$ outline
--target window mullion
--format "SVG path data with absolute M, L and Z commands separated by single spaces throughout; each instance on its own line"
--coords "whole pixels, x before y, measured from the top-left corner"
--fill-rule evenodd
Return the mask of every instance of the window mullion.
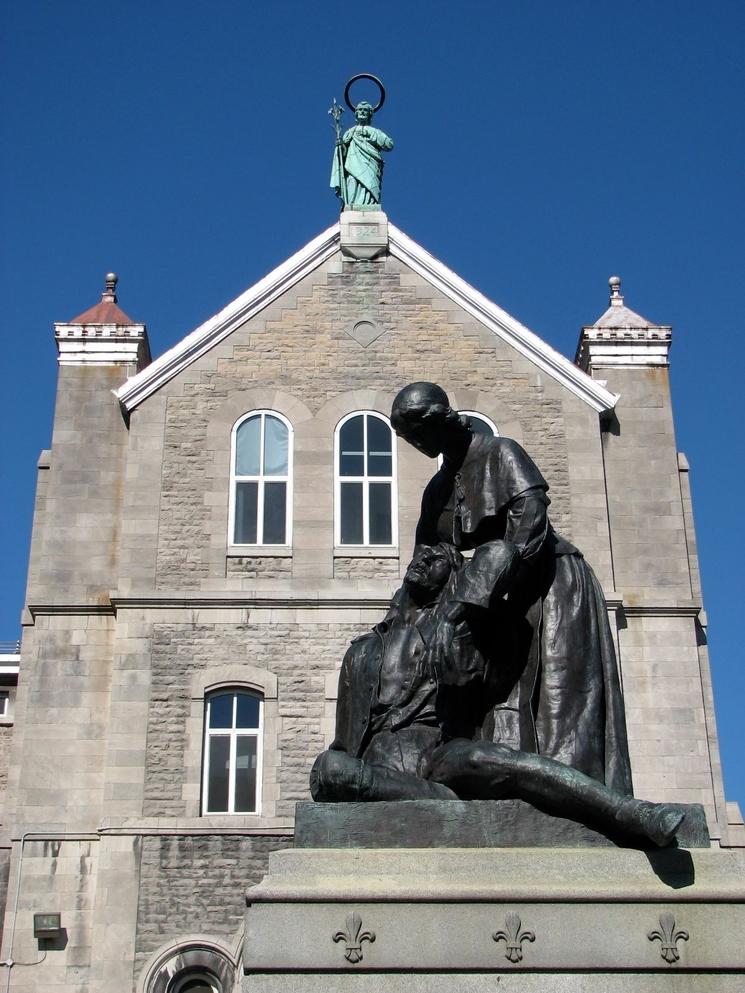
M 236 762 L 237 758 L 236 753 L 236 734 L 237 716 L 238 694 L 233 692 L 232 703 L 232 717 L 230 735 L 229 764 L 229 787 L 228 808 L 230 813 L 235 813 L 235 780 Z
M 257 545 L 263 545 L 263 531 L 264 509 L 264 479 L 260 478 L 258 481 L 257 506 Z
M 228 813 L 235 813 L 235 784 L 236 750 L 236 740 L 237 736 L 235 730 L 231 728 L 230 735 L 229 762 L 228 793 Z
M 364 545 L 370 545 L 369 534 L 369 480 L 365 478 L 362 485 L 363 507 L 362 505 L 363 521 L 363 541 Z
M 362 509 L 363 519 L 363 545 L 369 545 L 369 488 L 368 477 L 369 473 L 368 458 L 368 414 L 363 414 L 363 483 L 362 487 L 363 503 Z
M 363 418 L 363 476 L 367 477 L 369 475 L 368 458 L 368 415 L 364 413 Z
M 257 502 L 257 528 L 256 535 L 257 545 L 263 544 L 264 497 L 264 472 L 265 466 L 264 462 L 265 434 L 266 414 L 262 413 L 260 416 L 260 430 L 259 471 Z
M 264 472 L 264 456 L 265 434 L 265 420 L 266 416 L 263 412 L 260 416 L 259 460 L 259 476 L 263 478 Z
M 211 735 L 208 727 L 205 735 L 204 756 L 203 760 L 204 764 L 202 808 L 203 814 L 209 813 L 210 757 Z M 209 709 L 208 711 L 208 724 L 209 726 Z

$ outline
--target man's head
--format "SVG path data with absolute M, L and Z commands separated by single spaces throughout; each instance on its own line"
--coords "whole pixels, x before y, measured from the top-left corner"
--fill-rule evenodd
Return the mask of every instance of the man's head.
M 396 433 L 415 448 L 431 458 L 437 457 L 443 450 L 444 435 L 450 426 L 458 425 L 460 421 L 459 415 L 451 407 L 446 393 L 441 387 L 429 382 L 415 382 L 402 389 L 394 400 L 391 415 L 391 422 Z
M 444 542 L 433 546 L 423 546 L 418 549 L 408 567 L 404 579 L 404 585 L 421 598 L 433 599 L 445 585 L 452 572 L 461 567 L 463 563 L 462 555 L 452 546 Z
M 366 101 L 362 101 L 355 107 L 355 117 L 358 123 L 362 125 L 366 125 L 370 124 L 373 118 L 374 109 L 370 103 Z

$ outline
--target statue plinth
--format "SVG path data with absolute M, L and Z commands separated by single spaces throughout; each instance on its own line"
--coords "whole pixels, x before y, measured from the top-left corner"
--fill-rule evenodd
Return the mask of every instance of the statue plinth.
M 745 946 L 738 936 L 745 932 L 745 851 L 667 848 L 650 853 L 631 849 L 484 848 L 410 849 L 297 849 L 271 853 L 266 880 L 249 889 L 244 952 L 245 990 L 255 993 L 342 993 L 383 990 L 387 993 L 494 993 L 500 978 L 506 989 L 541 993 L 558 990 L 648 993 L 655 989 L 735 993 L 745 971 Z M 687 974 L 674 980 L 660 976 L 667 971 Z
M 388 250 L 388 222 L 386 214 L 381 210 L 345 208 L 340 217 L 341 245 L 342 254 L 347 258 L 363 261 L 372 260 Z

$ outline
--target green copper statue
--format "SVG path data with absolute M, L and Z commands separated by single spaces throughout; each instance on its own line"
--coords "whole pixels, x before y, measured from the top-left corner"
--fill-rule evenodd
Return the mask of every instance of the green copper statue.
M 382 131 L 372 126 L 373 115 L 382 106 L 385 96 L 384 88 L 377 78 L 368 74 L 360 74 L 350 79 L 345 91 L 345 100 L 355 116 L 357 124 L 342 134 L 338 123 L 343 109 L 335 102 L 329 112 L 333 117 L 337 135 L 330 185 L 343 202 L 344 206 L 353 209 L 379 209 L 384 164 L 381 152 L 393 149 L 393 141 Z M 376 108 L 366 101 L 361 101 L 354 108 L 349 101 L 349 90 L 352 83 L 359 78 L 371 79 L 379 85 L 381 96 Z

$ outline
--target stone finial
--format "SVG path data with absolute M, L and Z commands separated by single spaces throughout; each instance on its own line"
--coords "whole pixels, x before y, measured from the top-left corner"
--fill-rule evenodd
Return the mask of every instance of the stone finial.
M 117 303 L 116 288 L 118 281 L 118 275 L 113 272 L 108 272 L 105 277 L 105 290 L 102 296 L 102 301 Z
M 623 306 L 624 299 L 621 293 L 621 278 L 616 275 L 609 277 L 609 284 L 611 292 L 609 302 L 611 306 Z

